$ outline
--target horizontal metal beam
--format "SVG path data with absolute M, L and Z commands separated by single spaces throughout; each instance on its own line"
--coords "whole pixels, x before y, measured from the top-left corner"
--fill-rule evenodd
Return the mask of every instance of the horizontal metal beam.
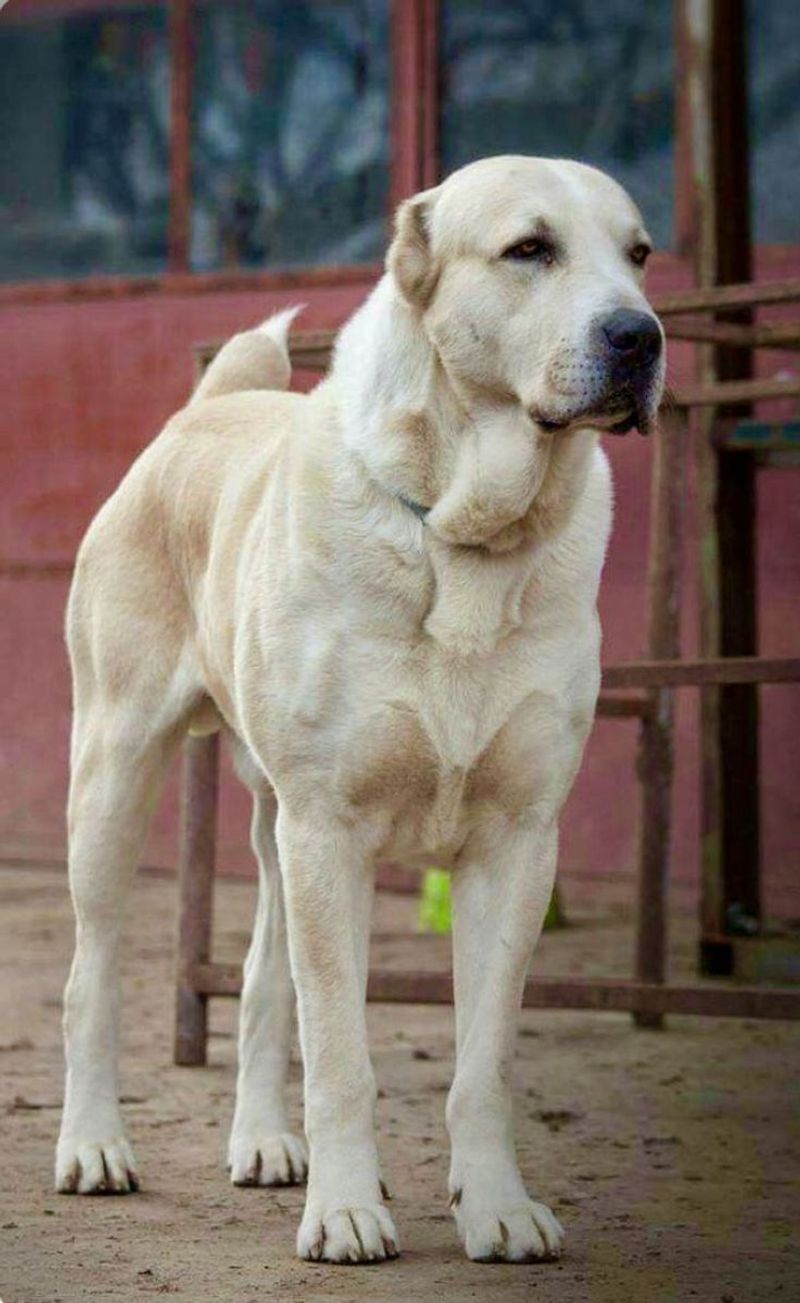
M 727 657 L 729 658 L 661 661 L 638 661 L 603 667 L 602 684 L 604 689 L 636 689 L 664 687 L 707 686 L 717 684 L 800 682 L 800 658 Z
M 711 985 L 662 985 L 618 979 L 532 978 L 526 983 L 522 1007 L 612 1012 L 634 1011 L 653 1014 L 689 1014 L 707 1016 L 797 1020 L 800 1016 L 800 989 Z M 453 1002 L 452 976 L 447 972 L 406 972 L 377 969 L 369 974 L 367 1000 L 377 1003 L 389 1003 L 447 1005 Z M 242 982 L 239 965 L 209 963 L 194 966 L 194 982 L 197 993 L 206 996 L 236 997 L 240 994 Z
M 597 716 L 607 718 L 633 718 L 642 719 L 650 714 L 652 707 L 650 696 L 623 696 L 601 692 L 597 702 L 596 711 Z
M 800 300 L 800 278 L 788 278 L 777 282 L 728 284 L 689 290 L 658 296 L 652 300 L 653 306 L 660 316 L 701 311 L 711 311 L 720 308 L 792 302 Z
M 667 317 L 665 327 L 667 336 L 672 339 L 728 345 L 737 348 L 800 349 L 800 321 L 794 321 L 749 325 Z
M 785 380 L 771 379 L 759 379 L 737 380 L 695 384 L 680 387 L 672 392 L 671 397 L 666 399 L 664 406 L 668 409 L 671 403 L 679 407 L 714 407 L 773 399 L 792 398 L 800 396 L 800 376 Z

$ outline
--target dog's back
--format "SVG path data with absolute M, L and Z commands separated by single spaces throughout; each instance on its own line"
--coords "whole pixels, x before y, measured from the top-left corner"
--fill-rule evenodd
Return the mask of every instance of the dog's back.
M 165 661 L 165 673 L 181 659 L 187 631 L 197 627 L 195 604 L 213 550 L 223 570 L 227 553 L 232 563 L 288 429 L 294 425 L 293 409 L 305 401 L 301 395 L 287 393 L 291 373 L 286 334 L 298 309 L 289 309 L 230 339 L 212 361 L 187 404 L 142 453 L 91 523 L 79 550 L 67 614 L 67 638 L 72 661 L 76 708 L 98 693 L 105 699 L 110 689 L 133 696 L 147 646 L 157 644 Z

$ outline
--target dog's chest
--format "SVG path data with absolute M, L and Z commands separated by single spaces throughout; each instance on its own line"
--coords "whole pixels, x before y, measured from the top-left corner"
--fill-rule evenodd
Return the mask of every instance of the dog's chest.
M 414 576 L 405 571 L 406 590 L 391 591 L 391 574 L 382 573 L 374 595 L 364 589 L 373 577 L 369 571 L 333 606 L 337 617 L 326 626 L 316 606 L 313 621 L 297 621 L 294 646 L 272 663 L 278 670 L 268 697 L 273 724 L 268 765 L 284 788 L 294 790 L 301 775 L 315 774 L 314 790 L 331 803 L 331 813 L 348 820 L 374 820 L 387 831 L 383 854 L 446 864 L 464 843 L 475 820 L 491 806 L 519 815 L 539 798 L 551 800 L 565 787 L 574 757 L 572 718 L 590 716 L 593 703 L 592 674 L 584 674 L 586 703 L 574 701 L 575 661 L 597 655 L 574 612 L 564 621 L 537 571 L 520 573 L 510 558 L 479 566 L 469 554 L 460 566 L 447 555 L 434 577 L 426 572 L 427 599 L 416 593 Z
M 337 797 L 355 817 L 373 816 L 386 821 L 387 839 L 381 853 L 407 861 L 449 863 L 463 845 L 475 821 L 490 807 L 518 815 L 535 801 L 557 795 L 574 756 L 571 721 L 575 706 L 564 686 L 560 668 L 552 656 L 537 657 L 536 645 L 521 632 L 489 655 L 462 657 L 442 649 L 431 639 L 411 657 L 387 661 L 371 684 L 375 696 L 365 695 L 354 709 L 337 767 Z

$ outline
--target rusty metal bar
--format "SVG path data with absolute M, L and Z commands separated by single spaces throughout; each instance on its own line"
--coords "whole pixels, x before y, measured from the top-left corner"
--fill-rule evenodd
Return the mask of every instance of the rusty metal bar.
M 800 989 L 723 986 L 709 984 L 687 985 L 648 983 L 623 979 L 531 978 L 526 982 L 522 1007 L 614 1012 L 644 1011 L 654 1015 L 673 1013 L 718 1017 L 800 1019 Z M 369 974 L 367 998 L 370 1002 L 447 1005 L 453 1002 L 452 975 L 448 972 L 408 972 L 374 969 Z M 238 997 L 241 991 L 242 977 L 240 965 L 203 963 L 196 966 L 193 976 L 195 987 L 207 997 Z
M 751 279 L 747 86 L 747 29 L 745 0 L 680 0 L 679 84 L 690 105 L 690 142 L 694 206 L 694 264 L 701 290 L 739 284 Z M 697 418 L 695 456 L 700 547 L 700 647 L 704 657 L 751 656 L 757 651 L 755 462 L 751 456 L 730 457 L 715 445 L 716 404 L 746 403 L 762 396 L 790 396 L 790 390 L 767 392 L 764 385 L 751 380 L 752 353 L 717 343 L 698 349 L 700 387 L 688 395 L 708 406 Z M 758 702 L 755 687 L 739 684 L 705 691 L 701 696 L 702 850 L 702 935 L 725 933 L 731 905 L 756 922 L 760 919 L 758 736 Z M 714 305 L 727 310 L 722 324 L 751 325 L 750 307 L 761 299 L 743 297 L 737 288 Z M 701 965 L 714 972 L 718 947 L 707 951 L 701 944 Z M 747 416 L 744 405 L 735 415 Z
M 758 379 L 718 381 L 703 381 L 698 384 L 683 386 L 672 393 L 674 404 L 680 407 L 712 407 L 745 403 L 761 400 L 800 397 L 800 377 L 786 380 Z M 713 428 L 706 437 L 713 444 Z
M 392 74 L 390 128 L 390 203 L 392 210 L 404 199 L 438 182 L 438 0 L 392 0 L 391 25 Z
M 663 685 L 649 690 L 649 710 L 642 721 L 639 743 L 638 775 L 641 782 L 638 827 L 638 887 L 635 976 L 642 983 L 663 983 L 666 976 L 667 932 L 667 901 L 671 839 L 674 713 L 673 690 Z M 662 424 L 654 447 L 647 582 L 647 647 L 652 660 L 676 660 L 680 652 L 680 630 L 681 520 L 686 481 L 687 444 L 685 418 L 674 418 Z M 661 1026 L 662 1014 L 639 1008 L 633 1013 L 638 1026 Z
M 171 71 L 170 94 L 170 176 L 169 199 L 168 260 L 169 270 L 174 273 L 186 272 L 189 267 L 191 212 L 191 144 L 193 63 L 192 0 L 169 0 L 169 40 Z
M 743 348 L 768 348 L 786 350 L 800 348 L 800 322 L 794 321 L 747 325 L 728 324 L 701 320 L 667 317 L 664 327 L 669 338 L 706 343 L 714 343 Z
M 651 705 L 649 696 L 622 696 L 601 692 L 597 702 L 596 711 L 596 717 L 614 718 L 642 719 L 650 713 Z
M 418 126 L 421 74 L 421 58 L 419 28 L 419 4 L 401 0 L 391 0 L 391 48 L 390 155 L 390 206 L 393 211 L 400 202 L 420 189 L 420 137 Z
M 422 25 L 423 93 L 421 107 L 421 138 L 422 186 L 427 189 L 441 181 L 440 168 L 440 85 L 439 81 L 440 67 L 440 0 L 422 0 Z
M 207 994 L 196 985 L 195 976 L 198 966 L 208 962 L 211 950 L 214 875 L 216 852 L 216 828 L 219 734 L 203 737 L 189 737 L 185 743 L 181 840 L 178 875 L 179 907 L 178 938 L 178 959 L 174 1051 L 174 1062 L 180 1065 L 200 1065 L 206 1063 L 207 1019 Z
M 800 300 L 800 278 L 790 277 L 777 281 L 754 283 L 742 277 L 740 282 L 734 283 L 702 286 L 694 289 L 660 295 L 653 299 L 653 306 L 660 316 L 668 316 L 682 313 L 714 311 L 725 308 L 786 303 Z
M 603 689 L 645 689 L 655 687 L 698 687 L 727 684 L 760 684 L 794 682 L 800 681 L 800 658 L 729 657 L 731 658 L 628 662 L 603 668 Z

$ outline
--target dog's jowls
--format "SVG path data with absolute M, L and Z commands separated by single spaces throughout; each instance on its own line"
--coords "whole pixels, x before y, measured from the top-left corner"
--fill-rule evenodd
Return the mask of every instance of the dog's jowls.
M 116 1062 L 118 942 L 126 893 L 166 766 L 186 731 L 226 730 L 254 799 L 253 842 L 260 869 L 259 903 L 242 996 L 239 1074 L 228 1161 L 236 1184 L 309 1183 L 297 1247 L 303 1257 L 342 1262 L 396 1255 L 399 1240 L 383 1194 L 373 1123 L 376 1089 L 367 1046 L 364 1005 L 373 868 L 381 856 L 453 869 L 457 1062 L 446 1113 L 451 1142 L 450 1201 L 465 1250 L 473 1259 L 523 1261 L 559 1255 L 563 1232 L 548 1207 L 529 1198 L 517 1168 L 511 1126 L 510 1080 L 517 1009 L 554 880 L 558 816 L 579 764 L 599 686 L 598 584 L 612 516 L 609 472 L 597 432 L 652 423 L 663 381 L 662 333 L 642 294 L 647 237 L 631 200 L 610 178 L 579 164 L 510 157 L 476 163 L 400 207 L 384 278 L 339 336 L 331 373 L 308 397 L 287 393 L 286 313 L 225 346 L 191 402 L 146 450 L 96 518 L 80 550 L 67 621 L 74 682 L 69 869 L 77 919 L 76 951 L 65 999 L 67 1082 L 55 1182 L 65 1193 L 135 1190 L 137 1169 L 119 1117 Z M 290 1131 L 284 1093 L 296 995 L 305 1074 L 305 1143 Z

